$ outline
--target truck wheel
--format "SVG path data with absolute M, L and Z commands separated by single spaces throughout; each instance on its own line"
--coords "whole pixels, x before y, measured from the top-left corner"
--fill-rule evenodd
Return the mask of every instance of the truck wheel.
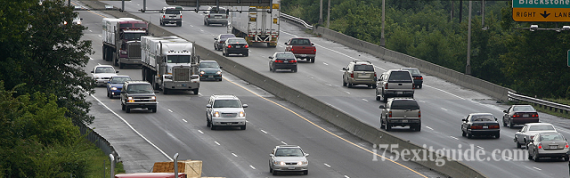
M 352 83 L 348 83 L 348 88 L 352 88 L 354 85 Z
M 347 84 L 345 80 L 344 81 L 344 76 L 343 79 L 343 86 L 347 86 Z
M 123 69 L 124 68 L 124 64 L 123 64 L 119 62 L 119 64 L 118 64 L 120 69 Z
M 104 45 L 102 48 L 102 56 L 103 60 L 107 61 L 106 54 L 106 48 Z
M 168 94 L 168 89 L 163 86 L 163 94 L 166 95 Z
M 207 127 L 211 127 L 211 123 L 208 119 L 207 122 Z
M 421 131 L 421 124 L 417 124 L 415 128 L 416 131 Z
M 195 88 L 197 89 L 193 89 L 194 95 L 198 95 L 199 91 L 199 88 Z
M 244 57 L 248 57 L 248 52 L 246 53 L 244 53 Z
M 178 22 L 177 25 L 177 26 L 181 27 L 182 26 L 182 22 Z
M 126 111 L 126 107 L 122 102 L 121 104 L 123 112 L 125 109 Z
M 246 130 L 246 125 L 244 125 L 239 128 L 242 130 Z
M 157 111 L 157 107 L 156 106 L 150 109 L 153 111 L 151 112 L 156 113 Z
M 311 57 L 313 58 L 310 58 L 311 63 L 314 63 L 315 61 L 315 57 Z
M 374 83 L 372 86 L 373 89 L 376 89 L 377 87 L 376 83 L 375 85 Z
M 126 107 L 126 113 L 130 113 L 131 112 L 131 108 L 127 106 Z
M 390 123 L 386 122 L 385 124 L 385 128 L 387 131 L 391 131 L 392 125 Z
M 522 146 L 517 140 L 516 143 L 517 148 L 521 148 Z

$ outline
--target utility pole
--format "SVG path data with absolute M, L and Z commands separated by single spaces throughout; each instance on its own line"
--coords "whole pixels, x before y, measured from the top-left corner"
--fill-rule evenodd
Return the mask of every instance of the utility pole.
M 382 16 L 381 33 L 380 46 L 385 47 L 385 38 L 384 34 L 385 24 L 385 5 L 386 1 L 384 0 L 382 0 Z
M 320 0 L 320 14 L 318 23 L 321 24 L 323 23 L 323 12 L 322 14 L 323 10 L 323 0 Z
M 327 19 L 327 23 L 326 28 L 329 28 L 330 20 L 330 12 L 331 0 L 328 0 L 328 6 Z
M 471 23 L 472 5 L 472 1 L 469 1 L 469 9 L 468 14 L 469 12 L 468 19 L 468 36 L 467 53 L 467 60 L 465 74 L 467 75 L 471 75 L 470 57 L 471 53 Z

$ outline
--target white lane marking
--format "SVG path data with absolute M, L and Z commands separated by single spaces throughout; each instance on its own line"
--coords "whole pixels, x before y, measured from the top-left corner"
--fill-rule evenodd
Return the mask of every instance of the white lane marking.
M 476 146 L 479 147 L 477 148 L 484 149 L 484 148 L 480 146 Z
M 346 93 L 350 95 L 350 92 L 345 91 Z
M 90 57 L 90 60 L 94 60 L 94 59 Z
M 88 31 L 92 32 L 92 30 L 90 30 Z
M 265 134 L 267 134 L 267 132 L 263 130 L 260 131 L 263 132 Z
M 168 109 L 169 112 L 174 112 L 170 109 Z
M 238 157 L 235 153 L 231 153 L 234 157 Z
M 193 27 L 193 25 L 190 25 L 190 27 Z
M 453 136 L 449 136 L 452 138 L 457 140 L 459 139 Z
M 448 110 L 444 108 L 440 108 L 443 109 L 441 110 L 448 111 Z
M 93 95 L 90 95 L 96 100 L 104 107 L 116 116 L 121 120 L 132 130 L 138 135 L 155 148 L 171 161 L 174 161 L 174 159 L 173 159 L 157 146 L 151 142 L 145 137 L 141 134 L 123 118 L 115 112 Z
M 187 120 L 183 119 L 182 120 L 187 123 Z
M 463 98 L 449 92 L 436 88 L 435 87 L 423 84 L 423 86 L 427 86 L 435 89 L 440 91 L 451 95 L 461 99 L 464 100 L 466 99 L 464 98 Z
M 330 65 L 327 63 L 323 62 L 324 65 Z
M 220 145 L 221 145 L 219 142 L 215 141 L 215 144 Z
M 287 143 L 283 141 L 281 141 L 282 144 L 287 145 Z
M 97 35 L 100 37 L 102 37 L 102 35 Z
M 533 167 L 534 169 L 541 170 L 541 169 L 537 167 Z
M 199 133 L 204 134 L 203 131 L 199 130 L 198 131 Z
M 435 130 L 434 129 L 428 126 L 425 127 L 429 129 L 431 130 Z
M 343 70 L 338 70 L 341 72 L 346 72 Z
M 362 99 L 363 101 L 368 102 L 368 100 L 364 99 Z
M 343 176 L 346 178 L 351 178 L 349 176 L 345 175 Z
M 248 123 L 250 122 L 246 120 L 246 123 Z
M 332 167 L 326 163 L 323 164 L 327 167 Z
M 249 165 L 252 169 L 256 169 L 254 166 L 250 165 Z

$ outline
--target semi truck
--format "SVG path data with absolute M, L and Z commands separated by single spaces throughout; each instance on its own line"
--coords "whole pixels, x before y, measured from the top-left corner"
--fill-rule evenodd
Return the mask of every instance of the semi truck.
M 239 37 L 244 37 L 250 46 L 254 43 L 266 43 L 267 47 L 275 48 L 278 42 L 280 26 L 280 0 L 272 0 L 272 6 L 234 6 L 230 7 L 230 24 L 228 27 L 228 32 L 233 34 Z
M 142 69 L 142 74 L 143 80 L 145 80 L 152 84 L 153 88 L 162 90 L 165 95 L 171 90 L 188 90 L 192 91 L 196 96 L 199 92 L 200 82 L 198 72 L 198 68 L 200 59 L 195 52 L 195 44 L 184 39 L 174 36 L 155 37 L 153 36 L 141 36 L 141 43 Z
M 126 65 L 142 65 L 141 56 L 141 45 L 140 41 L 142 36 L 148 35 L 148 23 L 144 21 L 132 18 L 103 18 L 102 23 L 103 50 L 102 54 L 105 61 L 112 61 L 113 65 L 118 66 L 122 69 Z

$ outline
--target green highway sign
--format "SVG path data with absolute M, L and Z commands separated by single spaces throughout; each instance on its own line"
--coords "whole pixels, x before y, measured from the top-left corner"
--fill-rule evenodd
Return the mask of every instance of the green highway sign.
M 570 0 L 512 0 L 512 7 L 515 8 L 570 8 Z

